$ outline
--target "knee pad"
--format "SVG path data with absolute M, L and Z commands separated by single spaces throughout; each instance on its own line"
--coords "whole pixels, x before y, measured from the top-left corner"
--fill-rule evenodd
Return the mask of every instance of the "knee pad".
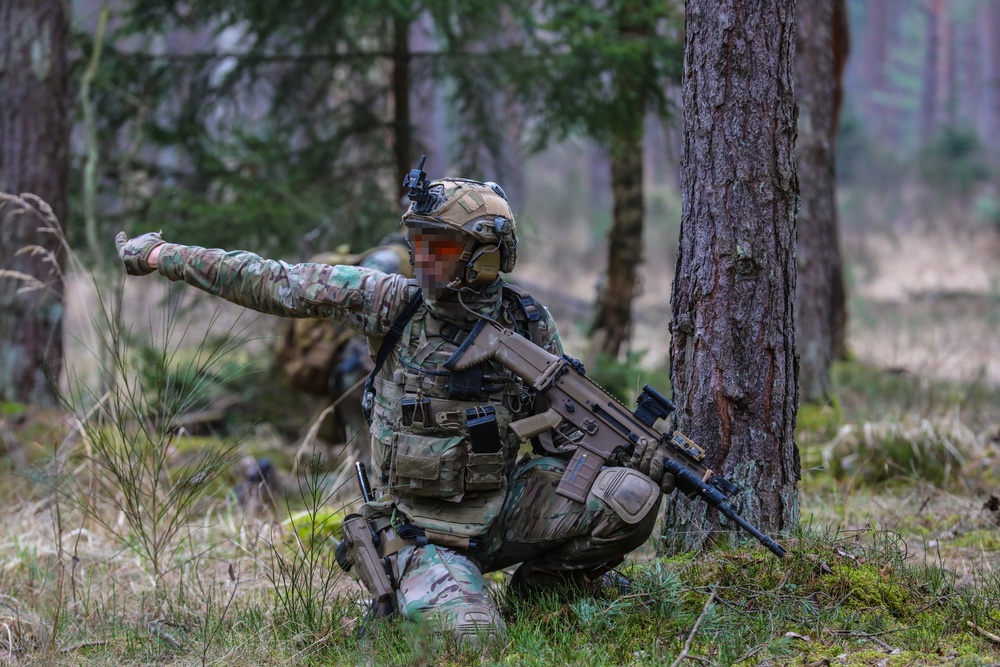
M 645 519 L 658 503 L 661 493 L 658 485 L 645 475 L 635 470 L 620 467 L 604 468 L 598 475 L 591 489 L 591 493 L 610 507 L 621 520 L 630 525 L 634 525 Z
M 502 637 L 505 632 L 505 623 L 495 608 L 489 605 L 479 604 L 470 604 L 462 607 L 457 613 L 453 629 L 456 641 L 461 645 L 480 647 L 488 640 Z

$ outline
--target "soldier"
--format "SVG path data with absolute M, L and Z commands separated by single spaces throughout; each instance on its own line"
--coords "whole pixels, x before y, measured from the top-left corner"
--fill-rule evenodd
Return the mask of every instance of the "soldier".
M 156 271 L 257 311 L 285 316 L 330 318 L 366 336 L 376 365 L 366 396 L 371 409 L 371 466 L 375 480 L 375 500 L 365 503 L 365 518 L 380 536 L 375 553 L 366 527 L 350 545 L 361 578 L 384 612 L 396 611 L 408 619 L 427 619 L 452 632 L 459 642 L 503 635 L 504 624 L 482 574 L 520 564 L 510 581 L 508 595 L 522 595 L 567 586 L 587 586 L 620 562 L 651 535 L 661 494 L 673 491 L 674 477 L 657 469 L 653 478 L 627 467 L 605 467 L 582 504 L 554 493 L 573 448 L 574 433 L 549 433 L 534 443 L 536 454 L 518 458 L 520 443 L 508 424 L 543 409 L 531 388 L 493 361 L 460 374 L 443 367 L 481 317 L 489 317 L 557 355 L 564 354 L 556 326 L 549 312 L 523 291 L 498 277 L 514 268 L 518 245 L 514 217 L 500 186 L 453 177 L 428 183 L 420 165 L 407 179 L 412 203 L 402 218 L 416 275 L 415 281 L 358 266 L 292 265 L 240 251 L 231 252 L 165 243 L 157 232 L 130 239 L 120 232 L 115 242 L 128 274 L 143 275 Z

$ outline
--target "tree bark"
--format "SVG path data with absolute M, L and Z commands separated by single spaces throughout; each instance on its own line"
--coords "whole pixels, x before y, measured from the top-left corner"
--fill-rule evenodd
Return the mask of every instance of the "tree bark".
M 68 205 L 67 193 L 69 128 L 67 55 L 68 23 L 63 0 L 6 0 L 0 3 L 0 182 L 0 191 L 13 194 L 32 193 L 47 201 L 59 221 L 65 224 Z M 16 215 L 8 203 L 0 212 L 0 268 L 31 275 L 48 285 L 48 289 L 17 293 L 26 283 L 15 278 L 0 277 L 0 400 L 52 405 L 56 400 L 56 390 L 51 381 L 58 377 L 62 364 L 62 321 L 61 246 L 56 236 L 39 231 L 45 222 L 34 214 Z M 45 253 L 17 253 L 20 249 L 34 245 L 46 249 L 56 260 L 56 266 L 47 263 Z
M 815 0 L 796 7 L 797 47 L 795 66 L 795 89 L 799 112 L 796 151 L 796 166 L 800 187 L 800 203 L 797 221 L 797 311 L 799 366 L 799 393 L 801 402 L 826 403 L 830 397 L 830 367 L 835 355 L 834 339 L 837 316 L 835 299 L 842 290 L 842 273 L 836 205 L 835 160 L 836 115 L 835 24 L 835 0 Z
M 790 530 L 798 522 L 800 465 L 794 434 L 797 405 L 795 302 L 795 213 L 798 188 L 793 157 L 797 121 L 792 83 L 795 30 L 792 0 L 687 0 L 683 97 L 685 147 L 682 168 L 683 199 L 678 258 L 671 299 L 671 375 L 677 427 L 706 448 L 706 464 L 743 488 L 733 500 L 744 517 L 768 533 Z M 700 547 L 737 528 L 701 501 L 674 494 L 666 500 L 662 547 L 669 552 Z
M 1000 132 L 1000 3 L 992 3 L 988 7 L 989 59 L 989 70 L 991 74 L 989 89 L 992 105 L 990 121 L 993 132 Z
M 923 79 L 920 113 L 920 130 L 923 141 L 928 143 L 939 128 L 941 100 L 942 92 L 941 85 L 942 81 L 941 70 L 941 47 L 942 25 L 944 18 L 944 0 L 929 0 L 926 10 L 927 21 Z
M 628 345 L 632 327 L 632 305 L 638 289 L 638 268 L 642 262 L 644 212 L 644 157 L 643 144 L 647 95 L 645 78 L 647 62 L 634 62 L 619 67 L 613 76 L 617 97 L 633 102 L 620 110 L 608 143 L 613 204 L 612 226 L 608 238 L 608 262 L 604 283 L 599 290 L 595 316 L 591 328 L 590 348 L 596 353 L 616 359 Z M 641 19 L 642 0 L 631 0 L 618 6 L 617 27 L 623 39 L 650 39 L 653 27 Z
M 892 33 L 890 27 L 893 23 L 891 16 L 891 9 L 887 0 L 875 0 L 864 5 L 866 24 L 864 29 L 863 54 L 859 60 L 865 93 L 861 101 L 864 109 L 865 126 L 873 128 L 872 135 L 878 140 L 884 142 L 895 138 L 896 134 L 889 117 L 895 113 L 885 102 L 888 87 L 887 66 Z

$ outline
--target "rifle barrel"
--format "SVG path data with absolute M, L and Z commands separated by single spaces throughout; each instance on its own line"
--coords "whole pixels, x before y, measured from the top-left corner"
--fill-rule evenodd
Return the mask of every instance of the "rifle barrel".
M 677 487 L 680 491 L 692 496 L 696 495 L 703 499 L 709 505 L 716 508 L 725 516 L 736 523 L 780 559 L 785 557 L 786 551 L 775 541 L 750 524 L 725 502 L 726 498 L 723 492 L 711 485 L 706 483 L 680 462 L 668 457 L 664 461 L 664 470 L 674 475 Z
M 785 558 L 787 552 L 778 543 L 751 525 L 732 508 L 728 505 L 724 503 L 720 503 L 716 508 L 728 518 L 735 522 L 744 530 L 750 534 L 775 555 L 780 558 Z

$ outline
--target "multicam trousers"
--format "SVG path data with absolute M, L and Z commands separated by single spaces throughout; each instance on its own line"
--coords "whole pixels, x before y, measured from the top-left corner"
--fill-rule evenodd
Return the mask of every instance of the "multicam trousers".
M 511 582 L 524 592 L 558 583 L 584 584 L 646 541 L 654 526 L 660 495 L 659 487 L 640 472 L 623 468 L 606 468 L 600 474 L 584 504 L 560 496 L 554 491 L 567 463 L 561 459 L 546 456 L 520 463 L 513 474 L 502 512 L 493 525 L 483 552 L 469 555 L 441 546 L 406 547 L 396 554 L 399 582 L 397 598 L 399 612 L 406 618 L 428 620 L 453 631 L 458 641 L 473 640 L 484 634 L 503 634 L 504 624 L 482 574 L 521 563 Z

